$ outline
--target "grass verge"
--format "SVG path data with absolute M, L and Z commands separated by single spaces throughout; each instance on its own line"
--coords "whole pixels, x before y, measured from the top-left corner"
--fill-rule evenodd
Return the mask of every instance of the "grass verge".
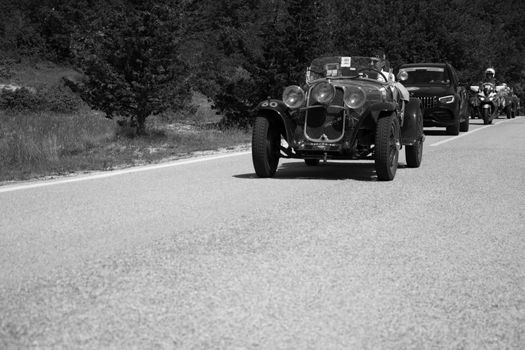
M 0 182 L 14 181 L 98 170 L 107 170 L 138 165 L 160 162 L 167 159 L 174 159 L 186 157 L 194 152 L 211 150 L 226 149 L 250 142 L 251 134 L 244 130 L 220 130 L 208 127 L 209 124 L 192 124 L 170 121 L 160 117 L 150 117 L 147 124 L 148 136 L 129 137 L 123 129 L 117 126 L 115 122 L 102 117 L 99 113 L 86 109 L 72 114 L 59 114 L 51 112 L 23 113 L 0 111 Z

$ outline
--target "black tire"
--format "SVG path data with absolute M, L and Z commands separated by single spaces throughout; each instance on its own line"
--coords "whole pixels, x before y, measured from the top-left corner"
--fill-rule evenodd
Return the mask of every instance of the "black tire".
M 375 167 L 378 179 L 382 181 L 391 181 L 395 176 L 398 167 L 399 147 L 398 147 L 400 131 L 399 120 L 393 115 L 392 115 L 378 119 L 376 132 L 375 145 Z
M 257 176 L 265 178 L 274 176 L 278 166 L 280 154 L 280 132 L 275 123 L 272 123 L 267 117 L 258 116 L 255 120 L 253 129 L 252 140 L 252 159 L 255 171 Z
M 459 135 L 460 127 L 460 123 L 459 116 L 458 118 L 455 122 L 455 124 L 447 127 L 446 130 L 447 134 L 449 135 L 453 135 L 454 136 Z
M 461 132 L 468 132 L 469 130 L 469 126 L 470 116 L 465 116 L 465 120 L 464 121 L 460 123 L 460 128 L 459 128 Z
M 306 159 L 304 160 L 306 165 L 309 166 L 318 166 L 320 162 L 320 160 L 318 159 Z
M 482 113 L 483 115 L 483 119 L 484 125 L 487 125 L 491 123 L 491 117 L 489 108 L 484 108 Z
M 414 145 L 409 145 L 405 146 L 405 154 L 407 167 L 412 168 L 416 168 L 420 167 L 422 161 L 423 149 L 423 142 L 420 138 Z

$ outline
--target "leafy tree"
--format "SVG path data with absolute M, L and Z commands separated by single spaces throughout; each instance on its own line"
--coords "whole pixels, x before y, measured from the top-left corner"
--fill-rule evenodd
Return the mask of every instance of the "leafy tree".
M 131 122 L 136 125 L 138 134 L 144 133 L 146 117 L 161 112 L 173 107 L 177 108 L 184 104 L 190 92 L 186 76 L 186 66 L 180 59 L 178 52 L 181 37 L 178 8 L 159 1 L 141 2 L 134 3 L 130 1 L 124 6 L 115 8 L 111 13 L 95 22 L 76 49 L 80 57 L 80 65 L 87 77 L 83 97 L 90 106 L 103 111 L 110 117 L 116 115 L 130 118 Z

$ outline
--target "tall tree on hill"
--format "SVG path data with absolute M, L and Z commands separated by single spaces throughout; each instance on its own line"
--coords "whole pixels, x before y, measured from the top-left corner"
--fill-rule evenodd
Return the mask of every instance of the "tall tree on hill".
M 179 50 L 182 34 L 178 18 L 185 5 L 181 2 L 178 8 L 166 1 L 129 1 L 126 5 L 115 9 L 110 13 L 93 23 L 91 29 L 77 49 L 81 68 L 87 76 L 83 97 L 90 106 L 103 111 L 109 116 L 117 115 L 130 118 L 137 127 L 137 133 L 144 133 L 146 117 L 161 112 L 169 108 L 183 104 L 189 95 L 189 87 L 186 78 L 186 68 L 179 56 Z

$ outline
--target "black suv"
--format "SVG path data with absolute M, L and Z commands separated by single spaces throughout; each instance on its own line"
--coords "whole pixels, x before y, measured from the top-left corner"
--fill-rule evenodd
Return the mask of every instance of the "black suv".
M 465 132 L 469 130 L 469 120 L 468 97 L 467 90 L 459 82 L 457 74 L 453 66 L 447 63 L 413 63 L 402 65 L 399 69 L 398 78 L 403 84 L 409 90 L 411 97 L 416 97 L 420 99 L 424 118 L 424 126 L 431 126 L 446 127 L 447 134 L 458 135 L 460 131 Z

